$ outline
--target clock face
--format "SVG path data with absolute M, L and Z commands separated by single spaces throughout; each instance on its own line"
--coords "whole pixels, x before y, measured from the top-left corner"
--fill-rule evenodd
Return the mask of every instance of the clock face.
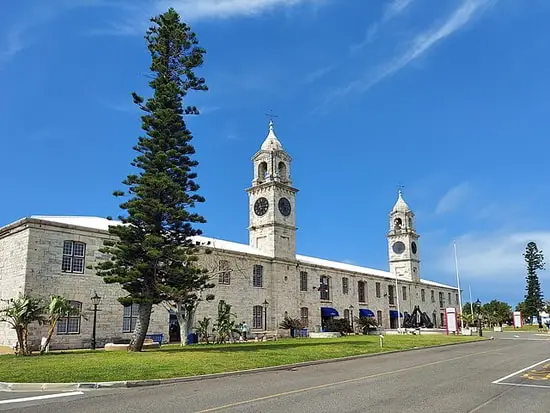
M 290 202 L 287 198 L 283 197 L 279 199 L 278 206 L 279 210 L 283 216 L 289 216 L 291 212 L 291 206 Z
M 268 201 L 265 197 L 260 197 L 262 198 L 257 199 L 254 205 L 254 211 L 256 215 L 261 216 L 265 215 L 268 210 L 269 206 L 269 202 Z
M 405 250 L 405 245 L 402 241 L 398 241 L 393 244 L 392 248 L 395 254 L 402 254 Z
M 415 242 L 413 241 L 411 244 L 411 249 L 414 255 L 415 254 L 417 253 L 417 246 Z

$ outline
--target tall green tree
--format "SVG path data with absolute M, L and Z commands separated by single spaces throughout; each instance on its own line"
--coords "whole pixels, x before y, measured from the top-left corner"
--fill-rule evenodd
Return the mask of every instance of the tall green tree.
M 488 303 L 484 304 L 481 308 L 481 312 L 483 316 L 490 325 L 497 325 L 502 326 L 502 324 L 511 320 L 512 318 L 512 309 L 510 305 L 504 302 L 496 300 L 493 300 Z
M 525 312 L 524 317 L 530 320 L 534 316 L 538 316 L 540 311 L 544 310 L 544 301 L 540 283 L 537 272 L 539 270 L 544 270 L 544 265 L 545 267 L 543 252 L 539 250 L 535 242 L 528 242 L 524 254 L 523 254 L 527 269 L 526 282 L 526 291 L 524 303 L 524 308 Z
M 190 90 L 201 91 L 208 90 L 204 79 L 196 76 L 195 69 L 202 65 L 205 50 L 201 48 L 195 34 L 172 7 L 167 12 L 151 19 L 152 24 L 145 36 L 152 59 L 150 86 L 154 93 L 147 100 L 133 92 L 134 101 L 144 113 L 141 117 L 144 134 L 133 148 L 138 154 L 131 164 L 138 170 L 123 181 L 128 191 L 115 191 L 114 196 L 123 196 L 126 200 L 119 206 L 127 213 L 119 218 L 124 224 L 108 228 L 115 240 L 106 243 L 102 251 L 110 255 L 111 259 L 99 264 L 98 273 L 106 283 L 119 283 L 128 294 L 118 300 L 124 304 L 137 303 L 139 308 L 135 331 L 128 351 L 141 351 L 150 320 L 152 305 L 171 300 L 169 290 L 175 281 L 183 283 L 190 282 L 201 276 L 200 271 L 195 268 L 194 254 L 196 250 L 188 238 L 201 233 L 194 225 L 206 222 L 202 216 L 190 210 L 200 203 L 205 199 L 197 193 L 199 187 L 195 180 L 197 176 L 193 170 L 199 163 L 191 157 L 196 153 L 191 143 L 192 135 L 184 121 L 184 115 L 199 114 L 195 106 L 184 106 L 184 99 Z

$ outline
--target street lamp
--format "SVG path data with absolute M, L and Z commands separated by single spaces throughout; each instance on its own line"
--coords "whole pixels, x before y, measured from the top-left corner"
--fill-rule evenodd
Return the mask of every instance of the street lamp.
M 267 331 L 267 308 L 269 303 L 266 299 L 263 304 L 264 310 L 264 330 Z
M 101 300 L 101 298 L 94 289 L 94 295 L 91 297 L 91 301 L 94 307 L 93 312 L 94 310 L 93 325 L 92 340 L 91 345 L 91 349 L 94 350 L 96 349 L 96 322 L 97 316 L 98 306 Z
M 352 332 L 354 331 L 353 318 L 353 312 L 354 306 L 352 305 L 349 306 L 350 312 L 350 316 L 351 326 Z
M 480 308 L 481 310 L 481 303 L 479 299 L 477 299 L 476 304 L 475 302 L 478 313 L 477 312 L 478 328 L 478 333 L 480 337 L 483 335 L 482 330 L 482 324 L 481 320 L 482 318 Z

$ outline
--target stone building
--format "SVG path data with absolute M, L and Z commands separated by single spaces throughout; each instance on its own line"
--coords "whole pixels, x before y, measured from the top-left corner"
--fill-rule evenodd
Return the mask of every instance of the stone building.
M 298 190 L 293 187 L 291 171 L 292 159 L 280 143 L 270 121 L 268 134 L 260 149 L 253 157 L 254 174 L 251 187 L 247 190 L 249 197 L 249 245 L 200 236 L 194 240 L 200 247 L 211 249 L 213 253 L 201 255 L 201 264 L 211 272 L 216 287 L 212 291 L 216 300 L 200 303 L 196 320 L 206 316 L 215 319 L 219 299 L 231 304 L 238 322 L 246 321 L 252 331 L 276 330 L 285 315 L 300 319 L 311 331 L 333 317 L 374 316 L 384 328 L 398 328 L 398 307 L 402 314 L 411 313 L 416 306 L 428 314 L 436 326 L 443 327 L 445 307 L 458 307 L 458 293 L 457 288 L 420 278 L 420 250 L 414 214 L 404 200 L 401 191 L 389 217 L 388 245 L 389 272 L 296 254 L 296 198 Z M 126 295 L 117 284 L 105 284 L 91 267 L 104 257 L 98 250 L 109 235 L 107 227 L 115 222 L 95 217 L 32 216 L 0 228 L 0 299 L 7 299 L 22 293 L 45 296 L 57 294 L 72 300 L 85 316 L 61 319 L 51 348 L 76 348 L 90 346 L 93 319 L 90 297 L 96 292 L 102 298 L 97 319 L 97 336 L 99 345 L 116 338 L 130 338 L 136 321 L 136 307 L 120 305 L 116 298 Z M 170 324 L 175 322 L 166 306 L 154 306 L 149 333 L 162 333 L 168 341 Z M 0 323 L 0 346 L 10 346 L 16 342 L 15 332 L 5 323 Z M 33 327 L 31 338 L 36 345 L 45 333 L 43 328 Z

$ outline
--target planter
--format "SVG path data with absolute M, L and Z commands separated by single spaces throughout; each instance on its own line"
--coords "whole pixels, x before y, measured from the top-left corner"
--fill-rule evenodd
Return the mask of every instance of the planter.
M 501 332 L 503 331 L 503 327 L 494 326 L 496 327 L 493 328 L 494 332 Z
M 461 335 L 468 336 L 472 336 L 472 330 L 468 328 L 464 328 L 463 330 L 462 328 Z

